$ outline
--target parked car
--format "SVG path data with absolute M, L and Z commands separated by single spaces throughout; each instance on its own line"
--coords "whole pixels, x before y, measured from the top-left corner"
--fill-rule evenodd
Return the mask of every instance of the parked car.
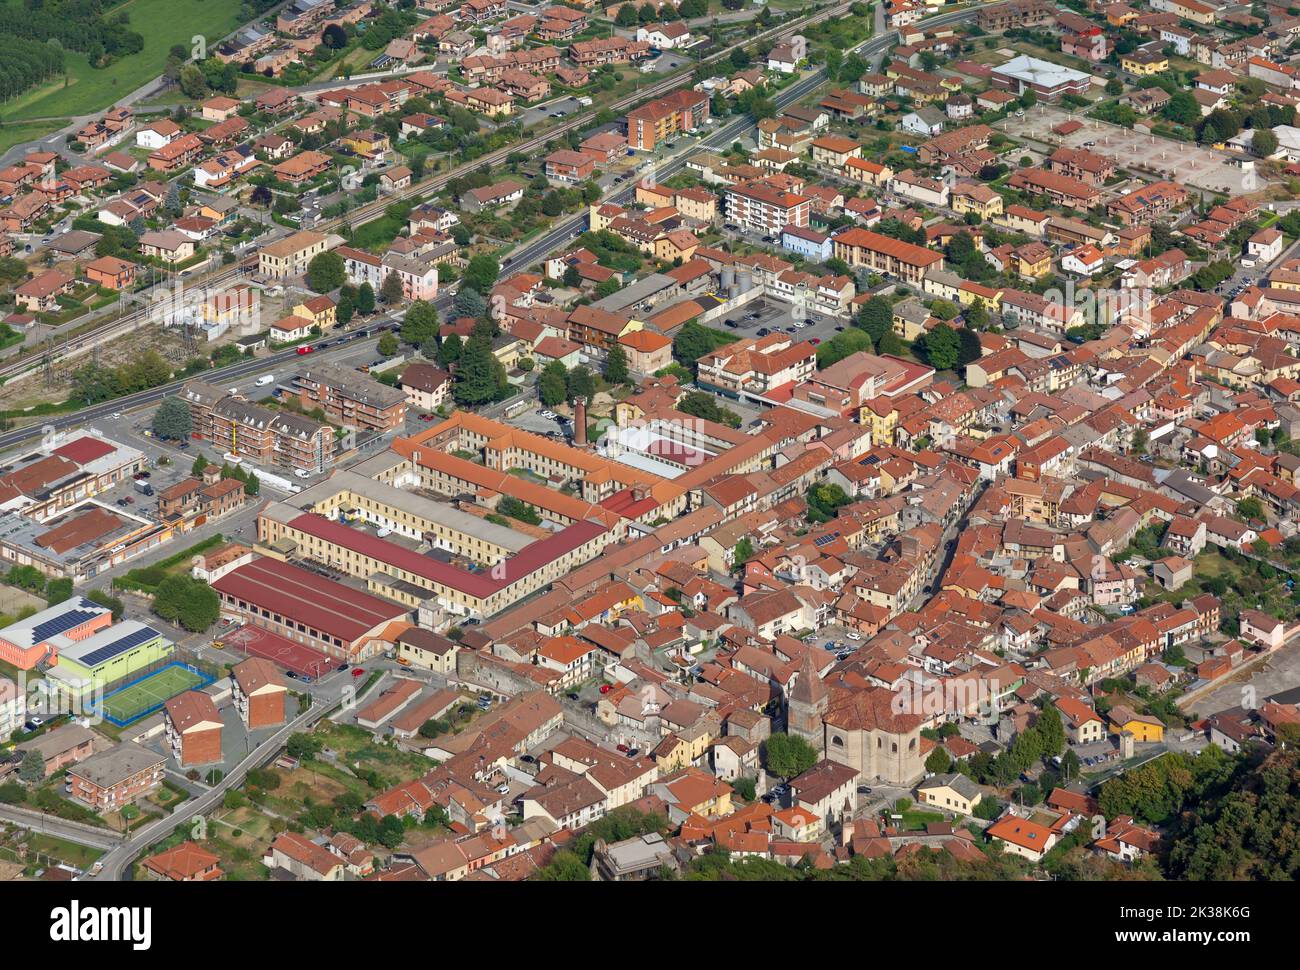
M 363 676 L 365 673 L 365 669 L 358 667 L 352 669 L 352 675 L 354 678 Z
M 607 694 L 613 689 L 612 685 L 608 684 L 602 684 L 599 689 L 601 694 Z
M 620 744 L 616 747 L 618 751 L 626 754 L 630 750 L 628 746 L 624 744 Z

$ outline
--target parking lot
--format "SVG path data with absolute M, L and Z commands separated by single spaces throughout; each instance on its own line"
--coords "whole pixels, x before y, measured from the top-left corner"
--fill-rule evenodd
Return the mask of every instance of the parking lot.
M 790 305 L 759 298 L 726 316 L 710 322 L 710 326 L 735 332 L 744 337 L 766 336 L 767 333 L 781 331 L 796 337 L 800 340 L 813 340 L 819 343 L 829 339 L 849 325 L 851 321 L 823 315 L 814 315 L 805 320 L 796 320 Z
M 996 125 L 1012 137 L 1032 140 L 1052 146 L 1085 147 L 1115 159 L 1121 167 L 1155 179 L 1166 179 L 1190 186 L 1234 195 L 1251 192 L 1259 188 L 1257 175 L 1234 165 L 1227 153 L 1101 122 L 1055 106 L 1039 104 L 1025 112 L 1025 117 L 1010 116 Z M 1054 134 L 1051 129 L 1070 119 L 1082 122 L 1083 127 L 1065 136 Z
M 520 122 L 525 128 L 551 120 L 558 120 L 584 109 L 577 96 L 569 96 L 528 108 L 521 113 Z

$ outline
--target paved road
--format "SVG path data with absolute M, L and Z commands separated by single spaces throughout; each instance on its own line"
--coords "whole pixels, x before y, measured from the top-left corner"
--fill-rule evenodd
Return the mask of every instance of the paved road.
M 92 421 L 161 401 L 165 397 L 175 393 L 190 377 L 145 391 L 110 400 L 75 413 L 50 418 L 44 422 L 0 434 L 0 453 L 40 437 L 44 427 L 51 426 L 57 429 L 86 424 Z M 297 349 L 291 348 L 270 355 L 233 364 L 212 373 L 205 373 L 197 376 L 217 381 L 223 385 L 273 369 L 277 365 L 297 358 Z M 345 347 L 353 342 L 375 336 L 378 328 L 393 329 L 398 325 L 389 319 L 377 324 L 372 323 L 361 329 L 329 337 L 314 345 L 325 357 L 338 352 L 327 348 Z
M 108 829 L 67 821 L 44 813 L 9 805 L 0 805 L 0 818 L 35 832 L 46 834 L 82 845 L 109 851 L 122 843 L 123 838 L 120 834 Z
M 114 847 L 100 860 L 103 864 L 102 872 L 92 878 L 105 881 L 118 881 L 135 859 L 151 845 L 164 839 L 181 826 L 190 823 L 197 816 L 205 815 L 221 804 L 226 791 L 243 783 L 249 771 L 270 761 L 293 733 L 308 730 L 324 716 L 328 709 L 326 705 L 317 703 L 260 744 L 254 751 L 205 794 L 182 803 L 171 814 L 137 830 L 130 840 Z
M 530 153 L 541 149 L 547 142 L 583 125 L 600 110 L 607 109 L 620 112 L 646 99 L 669 93 L 689 78 L 689 71 L 683 71 L 648 86 L 645 90 L 567 117 L 555 126 L 522 141 L 511 144 L 441 173 L 434 174 L 407 189 L 361 206 L 340 217 L 312 224 L 313 231 L 325 233 L 336 231 L 345 223 L 357 227 L 382 216 L 390 204 L 407 199 L 417 199 L 443 188 L 453 179 L 504 160 L 514 153 Z M 849 3 L 841 3 L 821 9 L 796 21 L 771 28 L 751 38 L 746 38 L 711 55 L 708 62 L 719 62 L 734 49 L 748 46 L 767 38 L 790 32 L 808 24 L 822 21 L 846 10 Z M 124 321 L 115 321 L 82 336 L 78 343 L 55 353 L 59 359 L 85 346 L 88 340 L 104 340 L 139 326 L 140 315 Z M 19 365 L 0 366 L 0 378 L 11 379 L 19 373 L 31 370 L 39 362 L 32 356 Z M 221 282 L 231 270 L 224 269 L 213 277 L 192 276 L 188 281 L 189 286 Z M 261 240 L 263 246 L 277 235 L 287 234 L 287 230 L 279 229 Z M 137 100 L 143 88 L 130 97 Z

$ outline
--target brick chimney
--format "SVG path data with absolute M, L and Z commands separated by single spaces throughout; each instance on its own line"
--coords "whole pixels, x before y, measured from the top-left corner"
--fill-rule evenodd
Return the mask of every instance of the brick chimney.
M 585 397 L 577 397 L 574 403 L 574 444 L 581 447 L 587 446 L 587 406 Z

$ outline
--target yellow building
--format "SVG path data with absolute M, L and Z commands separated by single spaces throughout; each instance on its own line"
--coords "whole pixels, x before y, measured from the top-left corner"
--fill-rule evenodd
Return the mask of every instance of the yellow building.
M 1138 76 L 1148 76 L 1164 72 L 1169 68 L 1168 57 L 1160 53 L 1136 51 L 1135 52 L 1121 56 L 1121 65 L 1123 70 Z
M 1137 742 L 1163 742 L 1164 724 L 1158 719 L 1149 715 L 1139 715 L 1126 706 L 1117 706 L 1110 711 L 1108 718 L 1111 732 L 1115 734 L 1131 733 Z
M 390 150 L 390 141 L 387 135 L 382 132 L 371 129 L 365 129 L 344 136 L 343 142 L 354 151 L 363 157 L 372 158 L 380 157 Z
M 1026 279 L 1036 279 L 1045 275 L 1051 271 L 1052 251 L 1042 244 L 1031 243 L 1018 249 L 1013 252 L 1013 268 L 1017 274 Z M 958 296 L 960 300 L 960 291 Z
M 950 774 L 934 775 L 918 785 L 916 791 L 918 802 L 957 814 L 970 816 L 982 798 L 982 791 L 976 783 L 964 775 L 955 772 Z
M 301 302 L 292 308 L 292 315 L 306 319 L 311 321 L 313 326 L 319 327 L 322 332 L 326 332 L 334 327 L 336 323 L 336 306 L 331 298 L 321 295 Z
M 321 234 L 304 230 L 259 249 L 259 274 L 274 279 L 283 279 L 304 273 L 311 259 L 328 249 L 328 238 Z

